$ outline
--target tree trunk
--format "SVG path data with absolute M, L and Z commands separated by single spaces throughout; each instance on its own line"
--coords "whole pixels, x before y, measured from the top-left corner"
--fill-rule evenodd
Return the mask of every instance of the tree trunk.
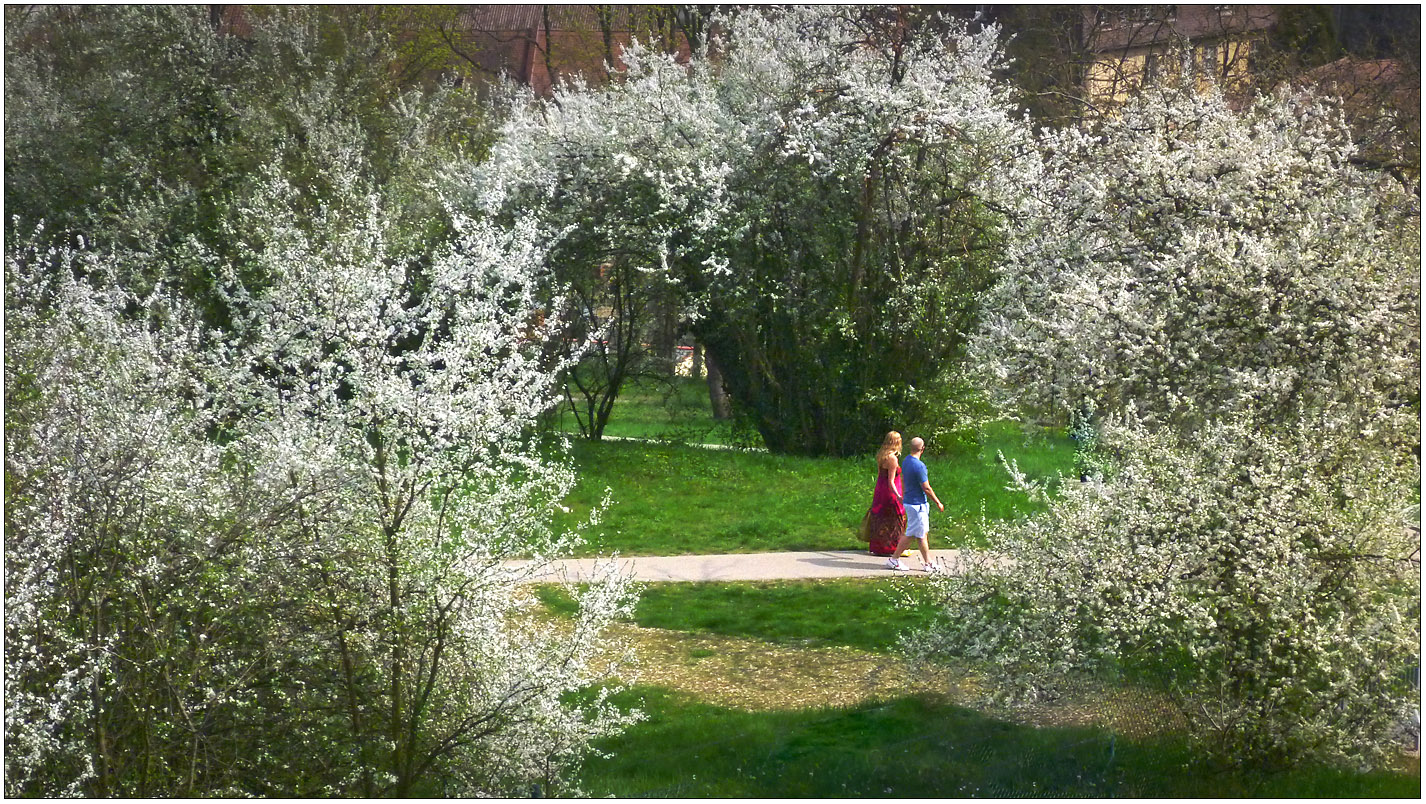
M 695 340 L 692 347 L 691 364 L 690 376 L 695 379 L 703 377 L 703 359 L 701 343 Z
M 723 384 L 722 373 L 712 352 L 708 351 L 705 355 L 705 359 L 707 370 L 707 384 L 712 414 L 714 419 L 721 421 L 729 419 L 731 415 L 730 402 L 727 392 Z
M 606 64 L 606 70 L 611 71 L 616 69 L 616 61 L 614 53 L 613 25 L 615 13 L 613 7 L 609 5 L 596 5 L 595 9 L 604 49 Z
M 557 82 L 557 76 L 553 65 L 551 33 L 552 27 L 549 11 L 549 5 L 542 5 L 541 8 L 544 37 L 544 48 L 543 57 L 551 93 Z
M 654 324 L 652 330 L 652 350 L 660 370 L 668 377 L 675 376 L 677 365 L 677 345 L 676 328 L 677 322 L 670 302 L 665 299 L 656 303 L 654 315 Z

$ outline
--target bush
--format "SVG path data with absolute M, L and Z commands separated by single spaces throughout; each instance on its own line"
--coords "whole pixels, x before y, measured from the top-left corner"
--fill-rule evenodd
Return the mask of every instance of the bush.
M 1016 234 L 1006 283 L 996 291 L 976 352 L 1001 403 L 1069 416 L 1082 443 L 1082 484 L 1065 484 L 1045 515 L 997 531 L 993 545 L 1003 560 L 985 560 L 965 578 L 941 580 L 947 606 L 938 651 L 986 660 L 1008 692 L 1034 696 L 1055 689 L 1057 675 L 1110 671 L 1151 679 L 1169 693 L 1207 746 L 1232 761 L 1274 764 L 1317 758 L 1356 763 L 1382 762 L 1418 691 L 1406 680 L 1420 657 L 1419 523 L 1404 523 L 1403 512 L 1419 510 L 1420 206 L 1412 186 L 1356 167 L 1350 138 L 1329 102 L 1280 94 L 1235 112 L 1218 91 L 1182 86 L 1152 89 L 1094 130 L 1050 134 L 1040 208 Z
M 182 300 L 90 287 L 114 273 L 107 257 L 84 251 L 15 248 L 7 255 L 6 780 L 11 795 L 523 795 L 534 782 L 557 792 L 592 740 L 630 721 L 601 694 L 576 699 L 568 694 L 609 678 L 609 667 L 597 660 L 606 624 L 629 606 L 627 580 L 608 575 L 588 589 L 573 627 L 554 633 L 527 617 L 530 595 L 522 580 L 578 539 L 550 528 L 552 513 L 575 479 L 565 460 L 544 460 L 526 425 L 553 402 L 554 367 L 542 368 L 528 279 L 539 251 L 524 232 L 502 232 L 468 220 L 428 264 L 411 258 L 389 234 L 387 202 L 348 173 L 350 195 L 298 226 L 295 189 L 272 175 L 254 191 L 248 223 L 265 231 L 264 247 L 247 255 L 270 279 L 263 288 L 246 289 L 223 258 L 195 247 L 191 257 L 233 289 L 234 328 L 222 333 L 206 329 Z M 524 572 L 506 569 L 502 559 L 519 550 L 536 558 Z
M 1106 479 L 1063 485 L 1054 499 L 1026 484 L 1049 507 L 1045 515 L 991 528 L 1000 563 L 989 558 L 963 577 L 940 579 L 945 608 L 933 650 L 981 660 L 1012 699 L 1054 696 L 1076 675 L 1109 672 L 1165 690 L 1212 754 L 1244 762 L 1276 765 L 1311 757 L 1355 763 L 1381 763 L 1399 746 L 1400 728 L 1417 703 L 1410 672 L 1419 661 L 1419 536 L 1407 527 L 1402 506 L 1417 476 L 1413 461 L 1324 461 L 1351 448 L 1309 426 L 1288 435 L 1269 435 L 1239 424 L 1207 428 L 1191 447 L 1163 434 L 1115 432 L 1115 441 L 1134 445 Z

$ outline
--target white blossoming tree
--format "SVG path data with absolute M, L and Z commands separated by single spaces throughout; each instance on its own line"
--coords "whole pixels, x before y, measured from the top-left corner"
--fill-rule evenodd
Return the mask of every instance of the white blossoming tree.
M 945 419 L 938 391 L 953 387 L 981 291 L 991 283 L 1004 215 L 1018 203 L 1035 165 L 1029 128 L 1015 114 L 1008 86 L 995 78 L 1001 60 L 994 29 L 973 34 L 957 23 L 875 9 L 816 7 L 748 10 L 718 19 L 709 47 L 686 60 L 635 46 L 625 52 L 626 69 L 606 87 L 565 86 L 547 103 L 516 103 L 479 181 L 481 207 L 516 217 L 535 217 L 566 239 L 551 255 L 557 265 L 590 273 L 602 262 L 626 261 L 644 274 L 649 287 L 674 287 L 694 332 L 721 366 L 730 392 L 773 450 L 846 454 L 865 451 L 893 421 Z
M 54 242 L 72 242 L 77 235 L 100 249 L 118 245 L 159 255 L 194 239 L 223 254 L 243 222 L 236 204 L 249 177 L 263 166 L 279 163 L 310 200 L 326 198 L 351 149 L 362 151 L 367 175 L 408 200 L 399 211 L 407 217 L 404 238 L 439 237 L 445 217 L 425 190 L 433 173 L 462 151 L 478 150 L 484 136 L 475 94 L 439 84 L 420 92 L 398 82 L 401 46 L 380 14 L 349 6 L 246 6 L 235 17 L 234 7 L 184 5 L 49 5 L 6 9 L 5 96 L 7 106 L 25 113 L 5 116 L 6 211 L 28 231 L 41 221 Z M 183 276 L 174 273 L 181 261 L 156 258 L 127 266 L 153 274 L 122 278 L 134 290 L 159 281 L 200 304 L 209 320 L 221 323 L 226 315 L 207 275 Z
M 1236 411 L 1264 424 L 1291 420 L 1297 411 L 1349 408 L 1369 420 L 1400 408 L 1385 401 L 1411 402 L 1419 372 L 1415 360 L 1419 211 L 1410 186 L 1351 166 L 1354 147 L 1332 106 L 1300 97 L 1272 96 L 1237 114 L 1219 94 L 1166 88 L 1146 95 L 1095 130 L 1069 129 L 1047 137 L 1048 172 L 1039 191 L 1041 207 L 1014 236 L 1006 279 L 995 291 L 979 351 L 980 363 L 993 373 L 1004 404 L 1064 414 L 1090 408 L 1105 416 L 1127 415 L 1151 425 L 1189 430 L 1204 420 Z M 1410 444 L 1415 435 L 1388 424 L 1392 444 Z
M 391 39 L 339 10 L 294 8 L 252 9 L 241 37 L 221 28 L 208 9 L 183 6 L 6 9 L 7 166 L 6 196 L 23 222 L 6 239 L 6 792 L 15 795 L 516 795 L 563 790 L 590 740 L 628 720 L 589 686 L 609 678 L 602 627 L 628 603 L 626 582 L 608 577 L 591 587 L 575 624 L 555 629 L 532 617 L 525 579 L 578 535 L 552 532 L 550 514 L 574 479 L 559 444 L 540 442 L 526 427 L 555 400 L 552 384 L 561 364 L 545 355 L 551 319 L 531 302 L 542 246 L 527 228 L 502 229 L 447 214 L 434 180 L 473 137 L 459 92 L 405 92 L 393 83 Z M 516 554 L 535 559 L 526 571 L 510 571 L 501 559 Z
M 1352 146 L 1330 104 L 1278 94 L 1235 112 L 1217 92 L 1171 87 L 1149 91 L 1093 130 L 1050 134 L 1040 209 L 1014 237 L 1006 283 L 996 290 L 976 352 L 1005 404 L 1093 423 L 1103 469 L 1083 483 L 1064 483 L 1043 516 L 1000 527 L 994 548 L 1003 556 L 939 584 L 946 616 L 930 652 L 984 660 L 1004 690 L 1023 696 L 1051 695 L 1076 674 L 1105 672 L 1159 686 L 1218 755 L 1244 762 L 1290 762 L 1312 757 L 1371 764 L 1384 758 L 1419 696 L 1411 675 L 1419 661 L 1419 200 L 1413 188 L 1351 166 Z
M 148 757 L 190 749 L 188 715 L 205 704 L 205 689 L 223 689 L 241 669 L 192 661 L 215 632 L 244 638 L 234 622 L 261 623 L 261 601 L 234 595 L 222 616 L 201 611 L 201 601 L 210 601 L 243 584 L 238 574 L 215 586 L 213 572 L 229 555 L 229 523 L 241 523 L 242 497 L 219 493 L 222 448 L 201 438 L 166 341 L 118 315 L 127 300 L 122 292 L 101 293 L 72 277 L 77 268 L 93 276 L 103 267 L 63 249 L 41 254 L 13 245 L 24 237 L 12 232 L 6 257 L 6 506 L 5 519 L 6 793 L 60 795 L 183 792 L 178 771 L 156 762 L 141 763 L 121 745 L 163 746 Z M 141 772 L 153 779 L 153 787 L 122 781 Z
M 84 252 L 10 253 L 7 260 L 7 789 L 13 793 L 133 795 L 507 795 L 561 789 L 591 740 L 628 721 L 600 692 L 580 692 L 611 676 L 604 626 L 628 606 L 627 580 L 608 574 L 589 587 L 573 627 L 555 628 L 531 616 L 526 578 L 578 535 L 552 532 L 550 514 L 574 481 L 570 468 L 531 436 L 530 422 L 552 403 L 556 365 L 542 354 L 548 326 L 532 303 L 532 274 L 541 252 L 529 233 L 457 218 L 455 238 L 432 252 L 408 252 L 392 234 L 398 214 L 350 171 L 337 199 L 301 216 L 302 196 L 275 173 L 266 173 L 245 198 L 244 231 L 263 234 L 237 246 L 268 282 L 250 288 L 232 264 L 195 243 L 187 259 L 218 277 L 238 315 L 223 332 L 199 327 L 180 303 L 90 290 L 120 260 Z M 536 560 L 517 572 L 501 560 L 517 553 Z

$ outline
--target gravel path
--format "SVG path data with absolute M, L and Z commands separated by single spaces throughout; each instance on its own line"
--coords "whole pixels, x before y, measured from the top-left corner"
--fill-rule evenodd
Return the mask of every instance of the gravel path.
M 921 576 L 919 554 L 901 560 L 903 565 L 912 568 L 911 572 L 896 572 L 885 568 L 886 558 L 872 555 L 864 551 L 838 551 L 789 552 L 648 557 L 644 556 L 614 558 L 625 572 L 631 572 L 638 581 L 735 581 L 858 577 L 903 574 Z M 554 563 L 539 579 L 562 578 L 577 582 L 589 578 L 596 562 L 609 559 L 566 559 Z M 960 558 L 958 549 L 932 550 L 933 560 L 945 571 L 955 571 Z M 511 566 L 520 566 L 525 562 L 511 561 Z

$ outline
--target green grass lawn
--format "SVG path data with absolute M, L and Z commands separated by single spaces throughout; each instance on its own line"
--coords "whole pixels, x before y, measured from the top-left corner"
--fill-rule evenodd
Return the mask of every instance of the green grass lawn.
M 1312 768 L 1266 776 L 1204 766 L 1186 744 L 1176 739 L 1130 740 L 1095 729 L 1028 727 L 1005 722 L 928 697 L 914 696 L 842 709 L 750 712 L 714 706 L 657 687 L 639 687 L 621 694 L 622 703 L 642 707 L 649 719 L 600 744 L 611 756 L 588 761 L 583 777 L 584 787 L 593 796 L 654 797 L 1420 797 L 1419 775 L 1383 772 L 1367 774 Z
M 759 441 L 756 433 L 741 432 L 732 423 L 714 421 L 711 416 L 707 388 L 704 380 L 684 377 L 674 377 L 664 381 L 645 379 L 627 383 L 616 401 L 603 435 L 611 437 L 646 439 L 689 444 L 749 444 Z M 577 422 L 567 403 L 558 409 L 555 423 L 558 430 L 570 433 L 579 433 Z M 582 399 L 576 390 L 573 398 L 582 404 Z
M 897 577 L 893 579 L 862 578 L 734 583 L 662 583 L 645 585 L 632 619 L 643 627 L 754 638 L 776 643 L 809 647 L 840 645 L 884 653 L 895 650 L 899 634 L 930 624 L 930 606 L 898 608 L 897 603 L 906 594 L 921 589 L 920 577 Z M 572 612 L 573 602 L 558 586 L 541 586 L 537 593 L 553 611 Z
M 1133 740 L 1096 728 L 1034 727 L 1007 722 L 924 694 L 880 703 L 844 708 L 751 712 L 714 705 L 663 688 L 644 686 L 622 693 L 623 704 L 643 708 L 650 718 L 599 746 L 611 755 L 587 762 L 583 787 L 594 796 L 654 797 L 1420 797 L 1420 773 L 1354 773 L 1318 767 L 1268 775 L 1209 767 L 1180 736 Z M 661 583 L 645 585 L 632 619 L 640 626 L 765 640 L 777 644 L 813 648 L 841 645 L 877 652 L 893 652 L 900 636 L 928 623 L 931 609 L 914 603 L 925 586 L 917 576 L 879 578 L 729 583 Z M 574 604 L 559 586 L 539 587 L 540 598 L 556 612 L 570 612 Z M 909 609 L 895 604 L 904 598 L 914 602 Z
M 610 487 L 614 503 L 579 554 L 668 555 L 863 548 L 855 533 L 871 500 L 875 474 L 871 445 L 866 456 L 850 459 L 777 456 L 759 452 L 704 449 L 688 445 L 628 442 L 589 442 L 576 439 L 573 452 L 581 479 L 567 502 L 572 522 L 584 517 Z M 933 488 L 946 506 L 946 513 L 931 512 L 932 549 L 979 543 L 981 514 L 993 519 L 1021 515 L 1033 508 L 1021 495 L 1004 490 L 1008 478 L 995 455 L 1001 450 L 1031 476 L 1050 478 L 1072 469 L 1073 443 L 1061 435 L 1027 438 L 1009 423 L 988 427 L 979 451 L 940 455 L 932 443 L 925 456 Z
M 650 718 L 600 745 L 611 756 L 589 760 L 583 785 L 591 795 L 631 797 L 1420 797 L 1420 773 L 1353 773 L 1318 767 L 1267 775 L 1208 767 L 1181 737 L 1132 740 L 1099 729 L 1034 727 L 1009 723 L 925 694 L 847 708 L 751 712 L 717 706 L 666 689 L 644 685 L 621 694 L 624 703 L 645 709 Z M 666 443 L 575 441 L 574 456 L 581 480 L 567 503 L 573 519 L 584 518 L 609 486 L 615 502 L 580 554 L 662 555 L 863 548 L 854 532 L 870 500 L 874 474 L 871 453 L 856 459 L 816 459 L 691 447 L 737 439 L 730 428 L 713 428 L 699 382 L 685 381 L 668 400 L 649 388 L 634 388 L 620 400 L 607 435 L 659 439 Z M 756 639 L 808 648 L 841 645 L 877 652 L 893 652 L 900 635 L 929 622 L 928 608 L 896 608 L 894 600 L 923 586 L 910 577 L 749 583 L 647 584 L 633 618 L 640 626 Z M 979 451 L 939 455 L 933 443 L 926 454 L 931 480 L 948 511 L 932 513 L 932 549 L 983 543 L 980 520 L 1019 516 L 1034 510 L 1020 495 L 1005 490 L 1007 476 L 995 457 L 1001 451 L 1031 477 L 1050 478 L 1071 472 L 1074 445 L 1060 434 L 1027 439 L 1014 424 L 987 427 Z M 551 610 L 568 611 L 572 601 L 556 586 L 538 590 Z

